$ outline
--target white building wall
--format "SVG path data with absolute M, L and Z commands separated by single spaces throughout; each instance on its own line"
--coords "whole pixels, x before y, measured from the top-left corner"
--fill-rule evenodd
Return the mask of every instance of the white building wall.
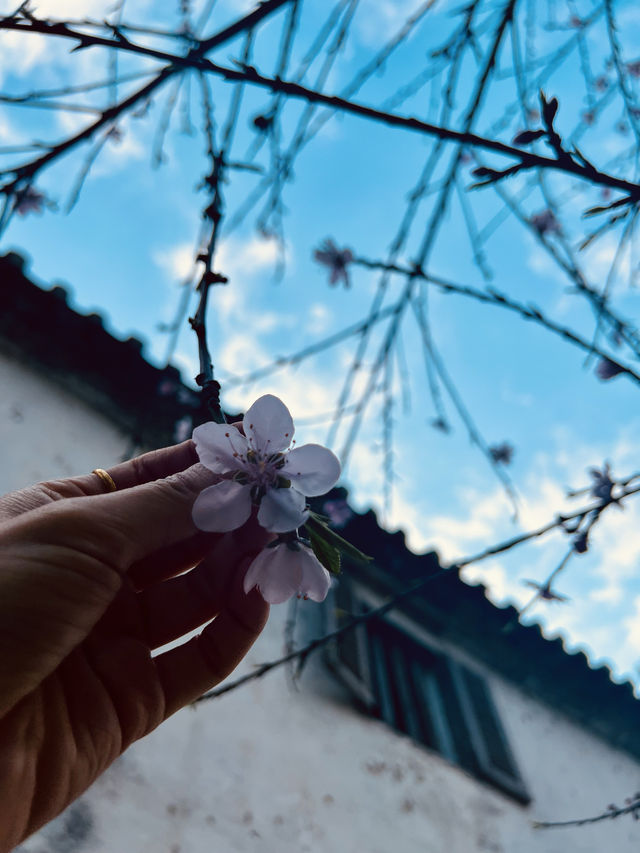
M 317 660 L 306 669 L 297 690 L 281 669 L 221 698 L 178 713 L 155 733 L 132 747 L 67 813 L 18 848 L 24 853 L 284 853 L 586 853 L 637 851 L 640 840 L 640 826 L 629 817 L 580 829 L 534 830 L 531 821 L 580 817 L 598 813 L 610 802 L 620 803 L 640 787 L 640 764 L 588 734 L 565 718 L 493 676 L 490 680 L 494 698 L 533 803 L 525 807 L 353 708 L 348 695 Z M 40 479 L 81 472 L 119 460 L 127 438 L 98 413 L 15 362 L 0 357 L 0 437 L 4 451 L 0 487 L 3 492 Z M 286 606 L 274 608 L 269 625 L 242 669 L 281 655 Z M 302 616 L 313 613 L 313 603 L 301 604 Z
M 128 446 L 128 437 L 105 418 L 71 393 L 48 381 L 46 377 L 21 364 L 18 360 L 0 353 L 0 459 L 0 494 L 38 481 L 86 473 L 97 467 L 108 467 L 120 461 Z
M 154 853 L 371 853 L 592 853 L 637 851 L 640 829 L 630 817 L 578 829 L 534 830 L 531 821 L 586 816 L 601 812 L 611 800 L 620 802 L 640 785 L 640 765 L 511 687 L 493 679 L 492 689 L 533 801 L 529 807 L 521 805 L 353 708 L 348 697 L 318 662 L 304 674 L 298 690 L 293 689 L 285 673 L 279 670 L 220 698 L 180 712 L 124 755 L 65 816 L 21 846 L 21 852 Z M 286 605 L 274 609 L 269 625 L 243 670 L 281 654 Z M 65 821 L 76 837 L 65 841 Z

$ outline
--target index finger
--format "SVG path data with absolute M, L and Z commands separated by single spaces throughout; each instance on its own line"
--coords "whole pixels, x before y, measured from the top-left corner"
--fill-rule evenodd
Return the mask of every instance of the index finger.
M 151 451 L 107 469 L 108 473 L 114 481 L 118 490 L 125 489 L 162 479 L 186 469 L 198 462 L 198 458 L 193 441 L 188 440 L 180 444 Z M 103 486 L 99 491 L 105 491 Z
M 106 469 L 107 473 L 115 483 L 116 491 L 127 489 L 165 478 L 182 471 L 197 463 L 198 459 L 194 444 L 190 439 L 180 444 L 151 451 Z M 111 491 L 101 476 L 94 472 L 60 480 L 50 481 L 33 487 L 37 492 L 32 506 L 38 506 L 44 503 L 48 503 L 51 498 L 51 493 L 60 498 L 101 495 Z M 43 501 L 42 489 L 43 485 L 47 487 L 47 492 Z

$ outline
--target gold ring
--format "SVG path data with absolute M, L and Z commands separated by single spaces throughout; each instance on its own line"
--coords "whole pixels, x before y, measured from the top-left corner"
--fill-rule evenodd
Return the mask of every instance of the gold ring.
M 92 473 L 98 476 L 105 486 L 108 492 L 113 492 L 117 490 L 117 486 L 113 479 L 110 475 L 105 469 L 97 468 L 92 471 Z

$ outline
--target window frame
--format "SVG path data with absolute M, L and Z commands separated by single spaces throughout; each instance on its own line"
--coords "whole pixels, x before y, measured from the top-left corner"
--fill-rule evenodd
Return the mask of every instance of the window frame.
M 432 642 L 423 630 L 399 611 L 358 625 L 343 638 L 334 640 L 327 650 L 328 663 L 368 712 L 409 737 L 420 746 L 437 752 L 450 762 L 525 804 L 531 801 L 518 767 L 488 682 L 482 673 L 453 655 L 437 641 Z M 335 628 L 378 603 L 369 590 L 350 580 L 343 580 L 332 598 Z M 340 655 L 341 643 L 351 643 L 350 655 L 355 658 L 357 671 Z

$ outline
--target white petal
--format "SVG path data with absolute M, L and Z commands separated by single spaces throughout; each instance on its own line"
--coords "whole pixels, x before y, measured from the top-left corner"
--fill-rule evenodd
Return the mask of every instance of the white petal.
M 302 547 L 298 553 L 302 571 L 302 576 L 298 593 L 316 602 L 320 602 L 325 599 L 331 584 L 330 572 L 321 564 L 310 549 Z
M 314 444 L 307 444 L 291 450 L 286 456 L 284 465 L 281 470 L 282 475 L 290 480 L 295 488 L 305 495 L 314 496 L 323 494 L 333 487 L 339 478 L 341 469 L 340 462 L 332 451 L 322 445 Z
M 284 543 L 272 548 L 265 548 L 255 559 L 250 566 L 244 580 L 244 589 L 247 594 L 253 587 L 257 586 L 264 600 L 271 604 L 278 604 L 286 601 L 298 592 L 301 579 L 301 567 L 297 552 L 293 552 Z
M 249 409 L 244 416 L 243 423 L 245 434 L 256 450 L 262 453 L 274 453 L 282 451 L 288 448 L 292 440 L 294 432 L 294 424 L 288 409 L 281 400 L 273 395 L 263 395 Z
M 212 532 L 228 532 L 241 526 L 249 518 L 251 511 L 251 487 L 230 480 L 226 480 L 204 489 L 196 499 L 192 511 L 192 515 L 195 525 L 201 530 Z
M 259 582 L 263 572 L 268 572 L 269 565 L 275 557 L 275 552 L 278 548 L 264 548 L 251 563 L 245 575 L 243 583 L 244 592 L 248 594 Z
M 241 466 L 238 459 L 234 454 L 245 456 L 248 449 L 247 439 L 234 427 L 224 424 L 208 422 L 195 428 L 193 432 L 193 438 L 200 461 L 209 469 L 217 473 L 225 473 L 238 470 Z
M 282 488 L 280 489 L 269 489 L 262 499 L 258 513 L 258 522 L 264 528 L 272 532 L 281 533 L 293 531 L 306 522 L 309 513 L 305 509 L 306 501 L 304 495 L 292 488 Z

